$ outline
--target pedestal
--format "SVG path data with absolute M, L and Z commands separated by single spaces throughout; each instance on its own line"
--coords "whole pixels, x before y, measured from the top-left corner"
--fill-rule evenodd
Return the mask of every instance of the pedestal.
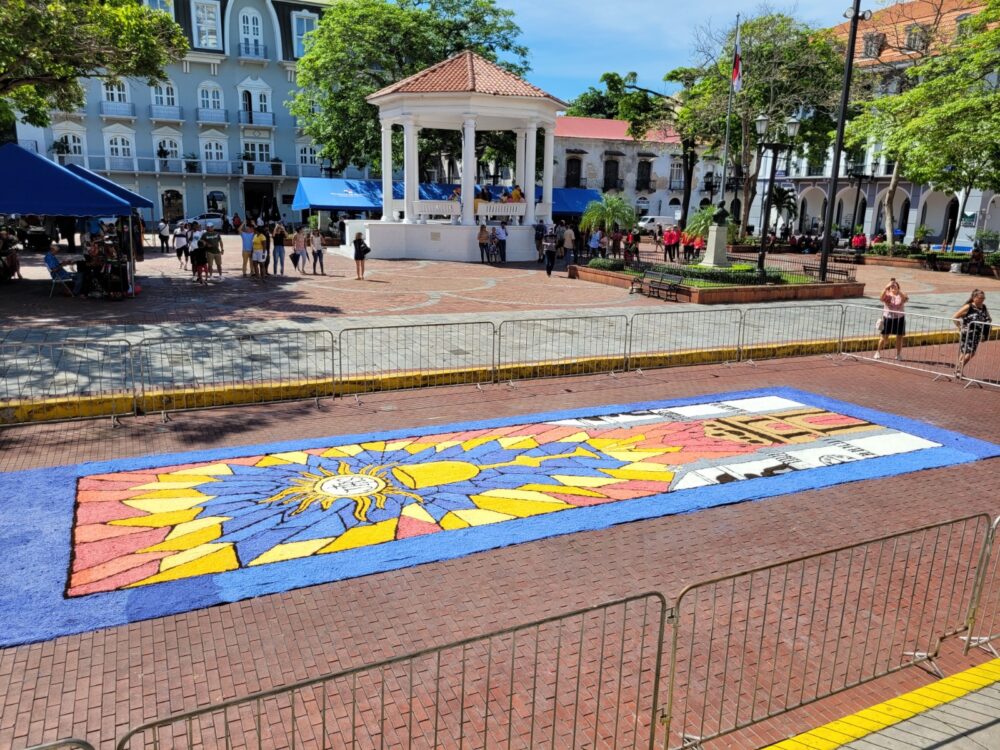
M 728 229 L 726 226 L 721 226 L 714 224 L 710 226 L 706 246 L 705 255 L 701 265 L 714 267 L 729 268 L 730 264 L 727 258 L 727 251 Z

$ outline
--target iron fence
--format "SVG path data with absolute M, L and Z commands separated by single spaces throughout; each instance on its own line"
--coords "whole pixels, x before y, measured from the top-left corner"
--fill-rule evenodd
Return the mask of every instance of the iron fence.
M 128 732 L 117 745 L 118 750 L 170 747 L 201 748 L 393 748 L 580 747 L 653 748 L 667 607 L 661 594 L 650 593 L 581 610 L 260 693 L 150 722 Z
M 742 319 L 740 347 L 742 360 L 757 360 L 822 353 L 833 354 L 838 353 L 844 314 L 843 305 L 803 305 L 762 308 L 746 308 Z
M 991 525 L 989 538 L 980 563 L 980 576 L 975 599 L 970 609 L 968 635 L 964 637 L 966 654 L 973 647 L 981 648 L 996 657 L 1000 656 L 994 644 L 1000 639 L 1000 537 L 1000 516 Z
M 979 562 L 990 528 L 989 516 L 978 515 L 907 531 L 695 584 L 683 590 L 676 603 L 670 651 L 670 682 L 664 717 L 669 748 L 686 748 L 729 734 L 868 681 L 916 664 L 932 664 L 942 639 L 964 631 L 974 596 Z
M 740 334 L 743 323 L 743 313 L 737 309 L 715 309 L 717 310 L 635 314 L 630 321 L 628 343 L 628 370 L 670 366 L 734 362 L 740 359 Z
M 128 342 L 115 340 L 91 341 L 68 340 L 55 342 L 24 342 L 0 344 L 0 425 L 31 421 L 55 421 L 107 416 L 115 417 L 135 413 L 132 350 Z
M 334 396 L 334 338 L 329 330 L 301 331 L 296 330 L 227 336 L 144 339 L 135 347 L 138 408 L 144 412 L 159 412 Z
M 628 319 L 625 315 L 607 316 L 510 320 L 502 322 L 499 328 L 497 356 L 497 378 L 501 381 L 559 376 L 608 373 L 626 370 Z
M 339 389 L 342 394 L 358 393 L 434 386 L 493 382 L 495 372 L 495 325 L 490 322 L 463 323 L 386 327 L 352 328 L 340 331 L 338 343 L 338 359 Z

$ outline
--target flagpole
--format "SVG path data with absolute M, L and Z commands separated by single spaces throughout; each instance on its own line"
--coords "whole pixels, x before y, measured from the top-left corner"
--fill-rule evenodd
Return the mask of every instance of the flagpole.
M 740 30 L 740 14 L 737 14 L 736 21 L 736 37 L 733 58 L 734 69 L 730 71 L 730 83 L 726 119 L 725 135 L 723 157 L 722 161 L 723 165 L 721 184 L 721 191 L 723 203 L 725 206 L 725 201 L 728 166 L 728 156 L 730 137 L 731 117 L 734 94 L 734 79 L 733 74 L 735 67 L 736 55 L 739 54 Z M 742 74 L 742 60 L 740 73 Z

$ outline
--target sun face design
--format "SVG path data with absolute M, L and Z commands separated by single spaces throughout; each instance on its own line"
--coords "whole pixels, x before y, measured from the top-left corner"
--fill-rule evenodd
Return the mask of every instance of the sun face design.
M 353 517 L 360 522 L 367 522 L 369 511 L 373 504 L 377 509 L 384 509 L 388 497 L 394 495 L 408 497 L 419 503 L 423 503 L 423 498 L 398 486 L 392 479 L 389 472 L 396 464 L 374 465 L 365 466 L 355 471 L 348 462 L 339 461 L 336 473 L 319 464 L 314 471 L 304 471 L 297 477 L 291 478 L 289 486 L 261 501 L 264 504 L 287 505 L 297 505 L 290 515 L 299 515 L 317 503 L 323 511 L 330 510 L 338 501 L 346 500 L 354 503 Z

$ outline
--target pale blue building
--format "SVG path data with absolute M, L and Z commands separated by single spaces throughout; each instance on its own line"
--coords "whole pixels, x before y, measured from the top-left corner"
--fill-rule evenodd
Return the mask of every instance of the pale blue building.
M 191 217 L 209 211 L 255 215 L 275 208 L 292 221 L 301 217 L 290 208 L 299 176 L 318 177 L 322 171 L 313 143 L 300 131 L 286 105 L 295 89 L 296 60 L 304 54 L 305 36 L 316 27 L 323 10 L 334 0 L 145 0 L 150 6 L 169 12 L 188 35 L 191 48 L 181 63 L 168 67 L 168 80 L 151 88 L 139 79 L 110 83 L 95 79 L 85 80 L 86 104 L 79 112 L 54 112 L 51 126 L 44 129 L 18 124 L 18 143 L 59 161 L 79 163 L 152 200 L 157 207 L 147 219 Z M 346 177 L 368 177 L 366 170 L 349 170 Z

